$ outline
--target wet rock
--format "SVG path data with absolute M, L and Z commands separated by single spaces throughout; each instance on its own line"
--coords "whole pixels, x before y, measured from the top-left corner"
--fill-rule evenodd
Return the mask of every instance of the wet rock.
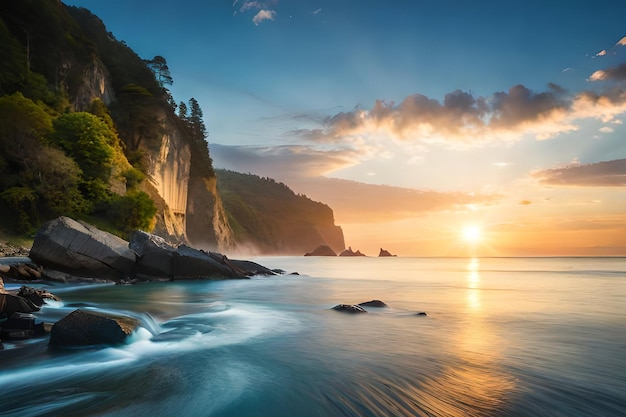
M 337 256 L 337 255 L 329 246 L 325 245 L 322 245 L 318 247 L 312 252 L 308 252 L 303 256 Z
M 12 314 L 4 321 L 0 325 L 0 337 L 5 340 L 17 340 L 28 339 L 34 337 L 40 337 L 46 334 L 43 322 L 35 323 L 36 318 L 34 315 L 27 313 L 21 313 L 17 312 Z
M 225 255 L 213 252 L 207 252 L 195 249 L 185 245 L 179 245 L 177 252 L 177 256 L 174 257 L 174 264 L 173 268 L 174 274 L 174 279 L 192 279 L 221 278 L 244 278 L 245 274 L 236 268 Z
M 131 236 L 129 247 L 137 253 L 137 261 L 135 269 L 135 277 L 149 276 L 173 277 L 175 273 L 173 269 L 174 265 L 174 259 L 177 254 L 177 248 L 161 237 L 141 231 L 136 231 Z
M 418 312 L 417 311 L 416 316 L 427 316 L 427 313 L 425 312 Z
M 49 345 L 53 347 L 73 347 L 107 345 L 114 345 L 124 343 L 128 336 L 139 327 L 139 321 L 133 318 L 113 315 L 99 312 L 76 310 L 54 324 L 51 330 L 50 340 Z
M 16 294 L 8 293 L 4 292 L 0 294 L 0 313 L 4 313 L 9 316 L 15 313 L 31 313 L 40 310 L 40 307 L 36 305 L 32 302 Z
M 46 299 L 52 300 L 59 301 L 59 298 L 49 292 L 45 290 L 32 288 L 33 287 L 22 286 L 19 291 L 17 295 L 24 298 L 40 308 L 44 304 Z
M 359 306 L 364 307 L 379 307 L 377 308 L 387 307 L 387 304 L 380 300 L 370 300 L 372 301 L 363 302 L 358 304 Z
M 29 255 L 35 263 L 79 275 L 83 273 L 105 277 L 116 278 L 129 275 L 135 265 L 136 253 L 128 247 L 128 242 L 118 237 L 85 223 L 76 221 L 67 217 L 60 217 L 44 224 L 37 233 Z
M 358 305 L 340 304 L 335 306 L 331 309 L 338 311 L 349 313 L 368 313 L 365 309 Z

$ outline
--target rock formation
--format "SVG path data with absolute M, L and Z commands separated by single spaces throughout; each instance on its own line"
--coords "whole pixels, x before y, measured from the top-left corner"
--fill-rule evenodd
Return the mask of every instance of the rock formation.
M 358 250 L 355 253 L 350 246 L 349 248 L 345 250 L 338 255 L 341 256 L 367 256 Z
M 123 343 L 129 335 L 139 327 L 140 322 L 133 318 L 113 315 L 90 311 L 76 310 L 58 321 L 52 326 L 49 344 L 54 347 L 88 346 L 97 345 L 113 345 Z
M 385 250 L 382 248 L 380 248 L 379 257 L 393 257 L 397 255 L 392 255 L 391 253 L 386 250 Z
M 318 247 L 312 252 L 308 252 L 303 256 L 337 256 L 337 255 L 329 246 L 325 245 L 322 245 Z

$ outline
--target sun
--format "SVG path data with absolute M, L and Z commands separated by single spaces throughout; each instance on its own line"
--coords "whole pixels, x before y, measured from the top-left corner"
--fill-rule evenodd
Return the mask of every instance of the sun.
M 463 240 L 469 243 L 474 244 L 478 243 L 481 239 L 482 235 L 482 231 L 480 227 L 475 225 L 468 225 L 463 228 L 462 232 L 462 236 Z

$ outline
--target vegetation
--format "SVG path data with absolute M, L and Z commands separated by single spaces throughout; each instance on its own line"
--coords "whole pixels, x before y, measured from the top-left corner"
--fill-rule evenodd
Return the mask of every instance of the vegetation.
M 310 243 L 309 239 L 315 235 L 318 227 L 334 227 L 333 211 L 325 204 L 313 201 L 304 195 L 297 195 L 288 186 L 273 179 L 260 177 L 252 174 L 245 174 L 219 169 L 216 173 L 220 194 L 225 208 L 229 216 L 229 222 L 235 234 L 236 240 L 250 242 L 269 253 L 276 252 L 284 252 L 288 248 L 296 253 L 308 251 L 320 244 L 324 241 Z

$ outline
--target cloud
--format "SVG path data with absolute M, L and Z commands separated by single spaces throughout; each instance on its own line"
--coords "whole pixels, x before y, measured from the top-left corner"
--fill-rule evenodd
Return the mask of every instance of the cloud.
M 602 50 L 595 55 L 596 56 L 604 56 L 608 53 L 607 52 L 606 50 Z
M 626 91 L 617 87 L 609 87 L 602 93 L 587 91 L 572 93 L 551 82 L 545 91 L 535 92 L 522 85 L 515 85 L 507 91 L 496 92 L 490 96 L 474 97 L 471 93 L 458 90 L 446 94 L 442 101 L 419 94 L 410 95 L 398 104 L 378 99 L 369 110 L 357 107 L 351 111 L 338 113 L 326 118 L 319 129 L 302 129 L 298 132 L 301 137 L 320 143 L 343 143 L 347 138 L 384 136 L 403 141 L 411 141 L 423 143 L 436 143 L 455 148 L 478 146 L 493 142 L 518 141 L 529 136 L 539 140 L 550 139 L 558 135 L 579 130 L 582 119 L 595 119 L 610 123 L 617 116 L 626 112 Z M 626 64 L 594 73 L 590 79 L 597 80 L 626 80 Z
M 546 185 L 559 186 L 594 187 L 600 186 L 613 187 L 622 187 L 626 185 L 626 158 L 589 164 L 574 163 L 565 167 L 549 169 L 535 172 L 531 175 L 541 183 Z
M 349 148 L 326 150 L 317 150 L 310 147 L 299 145 L 291 145 L 267 147 L 257 146 L 228 146 L 216 144 L 210 144 L 210 151 L 216 167 L 234 170 L 241 172 L 252 172 L 256 174 L 275 178 L 301 176 L 321 176 L 356 164 L 362 157 L 362 151 Z
M 598 130 L 603 133 L 610 133 L 614 132 L 614 129 L 610 127 L 606 126 L 603 127 Z
M 253 22 L 256 26 L 257 25 L 263 21 L 266 20 L 274 20 L 276 13 L 275 11 L 269 10 L 260 10 L 253 18 Z
M 446 210 L 465 210 L 468 205 L 478 206 L 488 204 L 497 199 L 498 195 L 436 192 L 381 185 L 374 185 L 339 179 L 325 178 L 322 174 L 353 165 L 361 156 L 357 151 L 348 149 L 325 152 L 302 146 L 285 146 L 276 148 L 260 147 L 231 146 L 211 144 L 210 149 L 215 167 L 270 177 L 285 183 L 297 193 L 302 193 L 315 200 L 322 201 L 332 207 L 335 213 L 336 221 L 343 223 L 374 223 L 391 221 L 419 216 L 430 212 Z
M 313 15 L 315 15 L 319 14 L 322 10 L 323 9 L 319 8 L 312 12 Z
M 626 63 L 619 64 L 620 65 L 603 70 L 597 70 L 589 77 L 589 81 L 622 81 L 626 80 Z
M 619 40 L 616 44 L 616 46 L 626 46 L 626 36 L 625 36 Z
M 258 26 L 261 22 L 268 20 L 274 20 L 276 16 L 276 11 L 268 9 L 266 2 L 252 1 L 244 1 L 240 8 L 239 7 L 239 12 L 244 13 L 250 11 L 255 11 L 257 12 L 252 19 L 253 23 Z M 235 0 L 232 6 L 235 7 L 239 0 Z M 277 3 L 277 0 L 274 0 L 274 3 Z M 235 10 L 235 14 L 237 13 Z

